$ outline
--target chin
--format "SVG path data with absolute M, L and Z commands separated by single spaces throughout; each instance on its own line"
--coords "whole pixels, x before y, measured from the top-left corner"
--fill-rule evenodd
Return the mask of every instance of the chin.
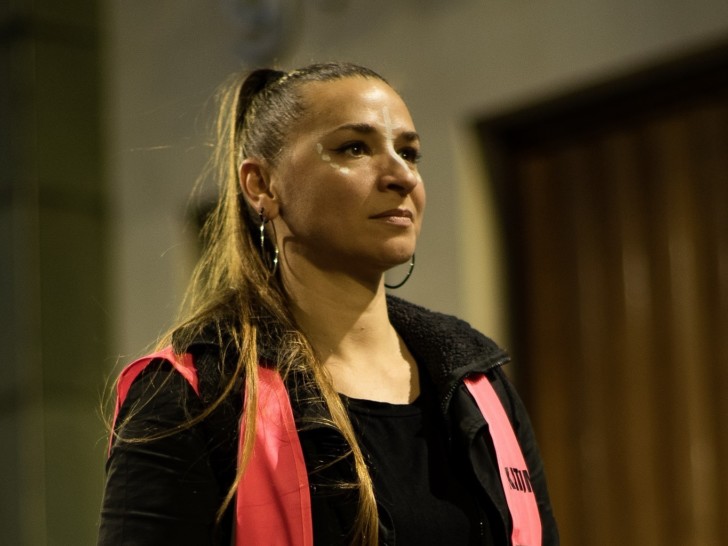
M 369 256 L 369 264 L 375 267 L 381 271 L 385 271 L 408 263 L 415 252 L 415 245 L 410 242 L 400 241 L 395 244 L 391 240 L 389 244 L 381 246 L 377 249 L 370 247 L 370 252 L 366 252 Z
M 398 253 L 394 255 L 388 257 L 389 259 L 385 260 L 386 265 L 387 269 L 395 268 L 395 267 L 406 264 L 410 261 L 411 258 L 414 253 L 414 250 L 403 253 Z
M 415 252 L 415 246 L 414 241 L 408 240 L 406 241 L 400 241 L 396 244 L 389 245 L 384 251 L 392 264 L 396 265 L 404 263 L 409 261 L 411 257 Z

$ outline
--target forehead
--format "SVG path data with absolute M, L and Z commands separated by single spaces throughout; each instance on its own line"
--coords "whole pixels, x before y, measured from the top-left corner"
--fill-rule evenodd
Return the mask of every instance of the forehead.
M 368 123 L 374 125 L 382 125 L 386 117 L 391 118 L 392 122 L 409 130 L 413 130 L 413 123 L 409 112 L 403 100 L 389 85 L 379 80 L 361 77 L 353 77 L 323 82 L 312 82 L 305 85 L 301 91 L 306 111 L 303 122 L 308 126 L 302 129 L 315 130 L 314 127 L 324 131 L 328 126 L 336 126 L 347 123 Z

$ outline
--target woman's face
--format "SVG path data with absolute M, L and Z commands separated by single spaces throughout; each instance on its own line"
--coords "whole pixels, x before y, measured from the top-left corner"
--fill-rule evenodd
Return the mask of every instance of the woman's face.
M 301 89 L 307 111 L 294 128 L 287 147 L 271 172 L 270 187 L 279 202 L 279 215 L 274 221 L 284 261 L 292 262 L 302 257 L 321 270 L 336 270 L 357 275 L 379 275 L 390 267 L 407 261 L 414 254 L 425 205 L 425 192 L 417 167 L 420 143 L 407 107 L 395 91 L 380 80 L 353 77 L 333 81 L 308 83 Z

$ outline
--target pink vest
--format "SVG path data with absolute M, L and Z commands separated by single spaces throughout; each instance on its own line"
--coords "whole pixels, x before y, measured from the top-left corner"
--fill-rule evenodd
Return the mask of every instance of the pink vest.
M 236 492 L 236 530 L 244 530 L 244 535 L 236 532 L 234 544 L 238 546 L 264 544 L 272 546 L 314 546 L 308 476 L 287 390 L 277 372 L 260 366 L 259 371 L 259 400 L 253 453 Z M 504 407 L 486 376 L 480 374 L 466 379 L 465 385 L 475 400 L 488 425 L 495 450 L 501 479 L 513 526 L 511 538 L 512 546 L 541 546 L 541 524 L 536 500 L 523 454 Z M 190 354 L 175 355 L 170 346 L 160 351 L 137 360 L 123 370 L 117 384 L 117 396 L 114 422 L 133 382 L 153 359 L 162 359 L 169 361 L 199 395 L 198 377 Z M 241 428 L 238 453 L 242 453 L 243 430 Z

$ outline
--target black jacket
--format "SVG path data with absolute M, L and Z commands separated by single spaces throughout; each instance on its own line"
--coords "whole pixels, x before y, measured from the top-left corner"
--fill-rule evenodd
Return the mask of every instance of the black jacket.
M 199 425 L 161 441 L 138 444 L 120 444 L 113 449 L 107 465 L 107 488 L 103 506 L 99 544 L 229 544 L 233 513 L 229 509 L 220 525 L 214 526 L 214 513 L 234 479 L 240 414 L 242 410 L 241 398 L 235 395 Z M 558 545 L 558 534 L 547 491 L 541 460 L 526 410 L 500 367 L 510 358 L 490 340 L 456 317 L 435 313 L 392 296 L 388 299 L 389 319 L 417 361 L 421 374 L 426 373 L 434 387 L 452 450 L 459 456 L 470 475 L 483 514 L 482 525 L 483 545 L 510 545 L 510 518 L 485 421 L 462 381 L 472 373 L 486 373 L 503 403 L 519 439 L 539 505 L 545 546 Z M 226 376 L 226 363 L 235 362 L 235 356 L 216 336 L 204 336 L 185 349 L 194 355 L 200 381 L 200 399 L 178 374 L 162 363 L 145 371 L 132 388 L 118 420 L 122 422 L 135 402 L 142 408 L 122 434 L 142 436 L 183 422 L 217 396 Z M 353 480 L 353 471 L 349 459 L 336 460 L 347 449 L 338 431 L 316 423 L 326 410 L 310 403 L 308 393 L 299 389 L 291 397 L 309 475 L 316 544 L 345 545 L 356 513 L 356 496 L 334 485 Z M 380 510 L 380 544 L 396 545 L 396 530 L 391 526 L 385 510 Z M 259 351 L 266 360 L 275 361 L 275 341 L 259 346 Z M 268 340 L 278 336 L 269 333 Z

